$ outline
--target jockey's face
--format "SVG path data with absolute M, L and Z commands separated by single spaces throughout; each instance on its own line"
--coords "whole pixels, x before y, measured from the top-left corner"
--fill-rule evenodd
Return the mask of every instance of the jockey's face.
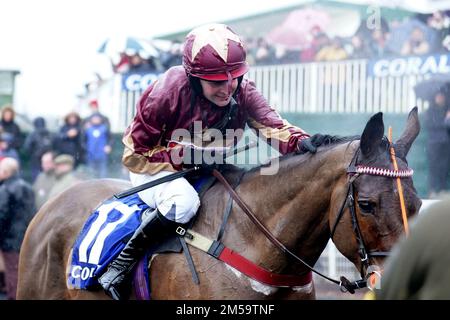
M 201 85 L 203 90 L 203 95 L 210 101 L 219 107 L 223 107 L 227 106 L 230 102 L 232 95 L 236 90 L 238 83 L 238 79 L 236 78 L 232 80 L 231 89 L 231 94 L 228 93 L 228 81 L 209 81 L 201 79 L 200 80 Z

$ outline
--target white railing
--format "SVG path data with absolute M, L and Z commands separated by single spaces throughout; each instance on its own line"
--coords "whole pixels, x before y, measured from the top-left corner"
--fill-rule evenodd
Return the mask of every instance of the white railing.
M 248 74 L 248 78 L 254 81 L 256 86 L 274 108 L 281 112 L 326 113 L 330 112 L 343 113 L 355 113 L 364 112 L 371 113 L 379 111 L 397 113 L 407 113 L 413 105 L 418 105 L 420 111 L 424 106 L 423 101 L 417 101 L 413 88 L 416 83 L 422 80 L 423 76 L 418 75 L 377 77 L 367 75 L 368 60 L 350 60 L 339 62 L 296 64 L 252 67 Z
M 422 75 L 411 75 L 375 77 L 368 74 L 367 70 L 369 66 L 368 60 L 350 60 L 337 62 L 294 64 L 263 66 L 253 66 L 246 76 L 255 82 L 256 86 L 274 108 L 280 112 L 323 113 L 372 113 L 380 111 L 391 113 L 408 113 L 412 106 L 418 105 L 420 111 L 427 107 L 426 102 L 416 99 L 413 88 L 416 83 L 424 80 Z M 117 100 L 119 111 L 115 111 L 116 124 L 112 129 L 117 132 L 122 132 L 134 117 L 136 103 L 142 91 L 130 91 L 122 90 Z M 120 84 L 120 80 L 115 82 Z

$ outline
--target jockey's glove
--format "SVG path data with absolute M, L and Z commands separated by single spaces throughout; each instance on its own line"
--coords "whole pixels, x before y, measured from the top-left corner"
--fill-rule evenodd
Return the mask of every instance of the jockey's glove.
M 183 166 L 187 168 L 191 167 L 196 166 L 200 167 L 204 172 L 210 172 L 214 169 L 218 169 L 220 165 L 224 163 L 223 155 L 214 153 L 208 150 L 204 150 L 197 148 L 186 147 L 183 151 Z
M 316 134 L 308 138 L 300 140 L 298 143 L 296 153 L 299 154 L 303 154 L 308 152 L 312 153 L 316 153 L 317 151 L 317 147 L 321 146 L 324 142 L 327 137 L 328 136 L 320 134 Z

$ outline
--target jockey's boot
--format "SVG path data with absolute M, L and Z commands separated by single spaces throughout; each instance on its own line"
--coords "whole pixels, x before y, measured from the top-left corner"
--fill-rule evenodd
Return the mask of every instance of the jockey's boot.
M 132 236 L 126 245 L 115 259 L 110 264 L 107 270 L 98 280 L 100 284 L 108 295 L 117 300 L 125 300 L 129 297 L 131 286 L 130 281 L 131 271 L 138 261 L 150 246 L 162 241 L 171 234 L 174 234 L 178 227 L 182 225 L 172 221 L 164 217 L 158 210 L 154 210 L 147 217 L 143 218 L 141 223 Z

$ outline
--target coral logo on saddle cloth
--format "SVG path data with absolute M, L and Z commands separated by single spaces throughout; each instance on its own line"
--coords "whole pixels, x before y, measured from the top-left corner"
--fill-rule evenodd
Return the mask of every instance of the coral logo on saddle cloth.
M 110 198 L 100 205 L 93 213 L 86 222 L 73 247 L 71 263 L 69 267 L 67 284 L 69 288 L 83 289 L 87 289 L 99 286 L 97 279 L 112 260 L 118 255 L 125 245 L 127 240 L 134 232 L 140 224 L 140 213 L 148 207 L 136 193 L 130 196 L 119 200 L 114 198 Z

